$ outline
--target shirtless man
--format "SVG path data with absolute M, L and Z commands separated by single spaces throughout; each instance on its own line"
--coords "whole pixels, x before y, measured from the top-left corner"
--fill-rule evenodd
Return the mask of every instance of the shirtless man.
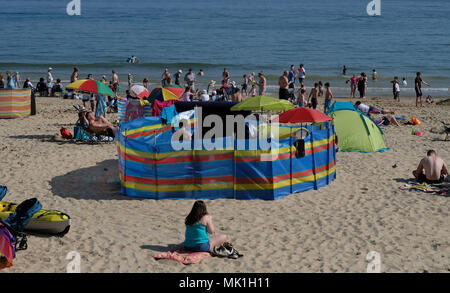
M 319 84 L 315 82 L 313 90 L 312 88 L 308 97 L 308 107 L 311 108 L 315 109 L 317 108 L 318 98 L 318 88 Z
M 412 172 L 418 182 L 421 183 L 425 182 L 429 184 L 441 183 L 444 182 L 445 178 L 448 174 L 448 169 L 445 163 L 441 158 L 437 156 L 436 152 L 433 150 L 429 150 L 426 157 L 421 160 L 417 169 Z M 425 174 L 422 172 L 425 171 Z
M 81 114 L 81 118 L 82 118 L 84 122 L 86 122 L 89 128 L 89 130 L 96 134 L 101 134 L 105 132 L 110 136 L 115 137 L 115 126 L 102 116 L 100 116 L 96 118 L 94 113 L 93 112 L 89 112 L 83 111 Z
M 117 74 L 115 70 L 112 70 L 112 80 L 111 80 L 113 85 L 117 85 L 118 87 L 119 83 L 119 79 Z
M 288 79 L 289 73 L 286 69 L 286 71 L 284 71 L 282 77 L 281 75 L 278 82 L 279 84 L 279 99 L 281 99 L 288 100 L 289 96 L 288 85 L 289 87 L 289 81 Z

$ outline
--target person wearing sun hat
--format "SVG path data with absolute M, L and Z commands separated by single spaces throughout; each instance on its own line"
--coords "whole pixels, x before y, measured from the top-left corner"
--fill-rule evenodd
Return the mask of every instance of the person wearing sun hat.
M 180 85 L 180 82 L 182 71 L 180 68 L 177 72 L 177 73 L 174 74 L 175 82 L 176 85 Z
M 47 77 L 47 89 L 50 91 L 50 90 L 53 86 L 53 79 L 54 81 L 52 74 L 52 68 L 50 67 L 48 68 Z M 50 96 L 50 92 L 49 93 Z

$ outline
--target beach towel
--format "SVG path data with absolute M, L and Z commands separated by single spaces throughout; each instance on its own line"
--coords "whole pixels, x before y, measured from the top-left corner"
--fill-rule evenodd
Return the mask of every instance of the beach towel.
M 101 94 L 97 95 L 97 106 L 95 116 L 98 117 L 99 117 L 105 114 L 107 110 L 107 107 L 106 96 L 100 95 Z
M 125 122 L 129 121 L 143 117 L 143 108 L 141 105 L 139 100 L 137 99 L 129 99 L 126 103 L 126 109 Z
M 172 105 L 177 101 L 175 100 L 160 101 L 155 99 L 152 104 L 152 108 L 153 110 L 152 115 L 157 117 L 158 115 L 159 117 L 164 107 L 168 107 Z
M 177 119 L 174 120 L 175 117 L 176 119 L 177 114 L 178 114 L 176 110 L 175 105 L 170 105 L 172 106 L 164 107 L 162 110 L 160 116 L 166 123 L 176 123 L 177 121 Z
M 439 195 L 448 196 L 450 195 L 450 183 L 432 184 L 421 183 L 410 181 L 400 188 L 401 190 L 405 190 L 421 192 L 435 194 Z
M 208 252 L 189 252 L 183 251 L 177 250 L 179 251 L 174 251 L 162 252 L 157 254 L 153 256 L 156 260 L 163 259 L 170 259 L 187 265 L 188 264 L 196 264 L 207 258 L 211 256 L 212 255 Z

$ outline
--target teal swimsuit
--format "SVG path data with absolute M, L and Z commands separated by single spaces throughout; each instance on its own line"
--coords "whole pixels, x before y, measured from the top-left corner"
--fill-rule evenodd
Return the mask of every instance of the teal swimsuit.
M 209 251 L 209 237 L 207 231 L 207 227 L 200 224 L 200 222 L 198 222 L 191 226 L 190 225 L 186 225 L 185 239 L 184 246 L 189 249 L 195 251 Z

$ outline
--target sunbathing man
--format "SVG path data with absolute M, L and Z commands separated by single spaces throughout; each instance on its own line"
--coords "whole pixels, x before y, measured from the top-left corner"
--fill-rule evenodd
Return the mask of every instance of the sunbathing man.
M 433 150 L 429 150 L 426 157 L 421 160 L 417 169 L 412 172 L 418 182 L 421 183 L 425 182 L 429 184 L 433 184 L 440 183 L 444 182 L 445 178 L 448 174 L 448 169 L 445 163 L 441 158 L 437 156 L 436 152 Z M 425 174 L 422 172 L 425 171 Z
M 82 111 L 80 115 L 84 122 L 87 123 L 88 127 L 89 130 L 96 134 L 105 134 L 105 131 L 108 136 L 116 137 L 115 136 L 115 126 L 102 116 L 96 118 L 93 112 Z
M 372 106 L 369 106 L 364 104 L 359 101 L 358 100 L 355 104 L 355 105 L 358 109 L 360 111 L 368 115 L 369 114 L 394 114 L 394 112 L 389 110 L 381 110 L 376 108 Z

